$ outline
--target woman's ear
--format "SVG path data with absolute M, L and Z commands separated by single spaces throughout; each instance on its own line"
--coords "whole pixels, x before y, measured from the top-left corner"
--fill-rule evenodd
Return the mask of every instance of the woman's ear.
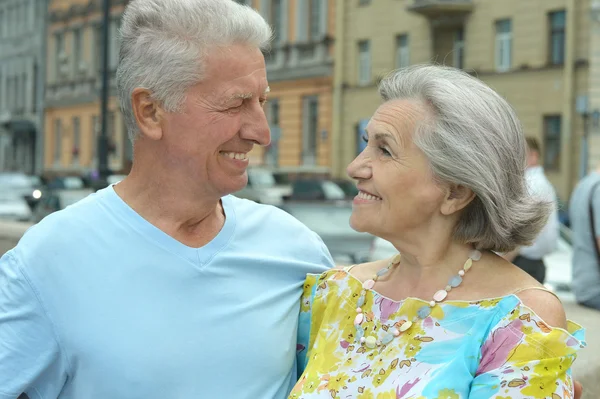
M 475 197 L 475 193 L 469 188 L 465 186 L 461 185 L 451 185 L 447 187 L 446 197 L 442 205 L 441 213 L 445 215 L 451 215 L 464 209 Z
M 132 107 L 140 132 L 142 136 L 152 140 L 160 140 L 162 137 L 162 122 L 164 115 L 164 111 L 153 97 L 148 89 L 140 88 L 136 88 L 131 95 Z

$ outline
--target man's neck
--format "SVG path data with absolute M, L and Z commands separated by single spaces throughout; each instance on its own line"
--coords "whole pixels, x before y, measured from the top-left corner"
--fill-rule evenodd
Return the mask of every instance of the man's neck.
M 179 184 L 176 179 L 163 179 L 156 175 L 148 176 L 133 169 L 129 176 L 113 187 L 116 192 L 132 209 L 149 222 L 175 239 L 189 246 L 200 247 L 211 241 L 223 227 L 225 220 L 225 213 L 219 197 L 193 192 L 189 185 Z

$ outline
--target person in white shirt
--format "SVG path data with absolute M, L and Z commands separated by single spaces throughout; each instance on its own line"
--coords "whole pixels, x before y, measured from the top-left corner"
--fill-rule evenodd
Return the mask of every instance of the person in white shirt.
M 526 180 L 530 190 L 535 194 L 545 199 L 553 204 L 553 210 L 549 217 L 545 226 L 535 240 L 531 246 L 521 247 L 504 255 L 507 260 L 511 261 L 543 284 L 545 279 L 546 271 L 545 265 L 542 258 L 557 249 L 559 233 L 558 205 L 557 196 L 554 188 L 546 176 L 543 168 L 540 164 L 540 147 L 536 138 L 528 137 L 526 140 L 528 145 L 527 168 L 525 174 Z

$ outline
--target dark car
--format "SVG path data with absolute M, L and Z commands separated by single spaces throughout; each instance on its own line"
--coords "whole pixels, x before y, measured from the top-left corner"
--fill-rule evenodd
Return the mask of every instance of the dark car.
M 37 223 L 38 222 L 51 213 L 64 209 L 68 206 L 73 204 L 83 199 L 93 192 L 93 190 L 88 188 L 83 188 L 79 189 L 56 189 L 44 191 L 39 203 L 33 213 L 33 222 Z
M 337 184 L 344 192 L 346 196 L 347 199 L 353 199 L 357 194 L 358 196 L 359 191 L 354 182 L 349 180 L 343 179 L 336 179 L 332 181 Z
M 289 201 L 280 208 L 289 213 L 316 233 L 321 237 L 337 264 L 348 264 L 361 263 L 367 259 L 374 238 L 371 234 L 357 232 L 350 227 L 349 221 L 352 210 L 351 202 L 343 201 L 320 202 L 313 201 Z
M 292 194 L 286 199 L 293 200 L 310 200 L 314 201 L 325 200 L 345 200 L 347 196 L 343 189 L 333 181 L 319 178 L 320 179 L 301 179 L 295 180 L 292 184 Z

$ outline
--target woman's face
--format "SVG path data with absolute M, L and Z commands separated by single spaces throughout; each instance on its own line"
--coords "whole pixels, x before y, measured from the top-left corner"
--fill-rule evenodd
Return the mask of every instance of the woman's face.
M 445 190 L 436 183 L 430 170 L 427 158 L 414 144 L 413 135 L 417 123 L 426 117 L 425 111 L 418 103 L 408 100 L 394 100 L 385 103 L 379 107 L 367 126 L 367 135 L 368 145 L 347 168 L 348 175 L 358 181 L 359 194 L 354 200 L 350 224 L 355 230 L 368 233 L 391 240 L 396 237 L 424 230 L 437 217 L 441 216 L 440 208 L 445 198 Z

